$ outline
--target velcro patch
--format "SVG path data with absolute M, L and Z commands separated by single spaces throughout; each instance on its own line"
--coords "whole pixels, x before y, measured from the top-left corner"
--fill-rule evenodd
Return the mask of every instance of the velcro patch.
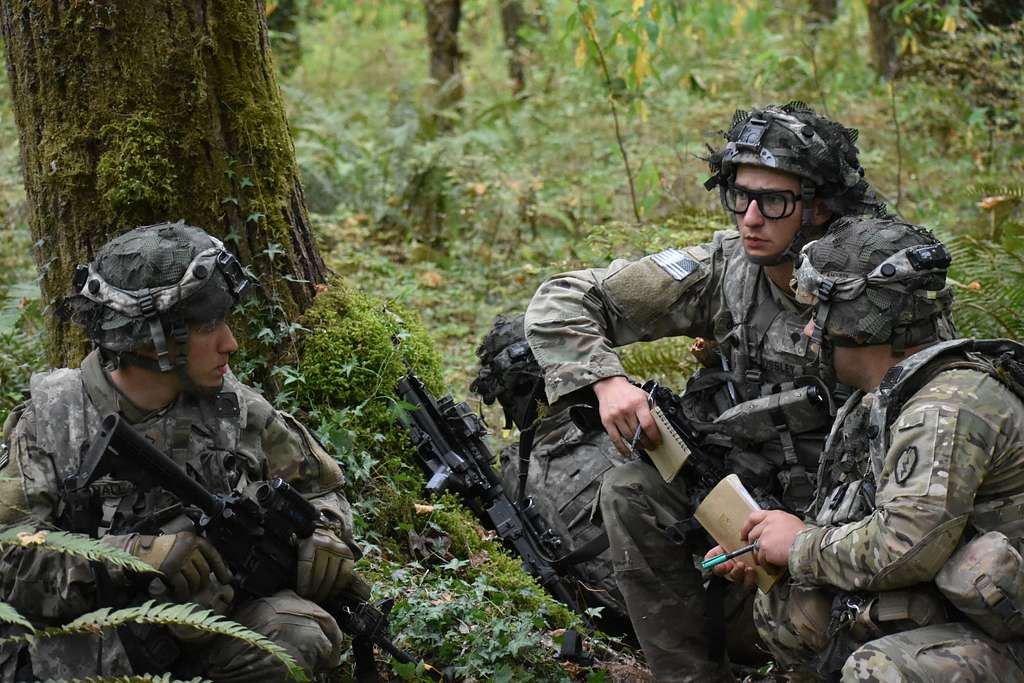
M 688 255 L 687 253 L 679 249 L 671 248 L 650 256 L 652 260 L 677 281 L 682 281 L 698 268 L 699 263 Z

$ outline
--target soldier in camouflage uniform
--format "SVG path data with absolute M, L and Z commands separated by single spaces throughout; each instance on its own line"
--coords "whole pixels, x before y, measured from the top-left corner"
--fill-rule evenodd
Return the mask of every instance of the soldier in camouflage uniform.
M 941 340 L 952 297 L 945 283 L 949 252 L 925 230 L 893 221 L 843 221 L 823 238 L 806 246 L 797 275 L 799 298 L 816 302 L 814 319 L 807 327 L 813 343 L 830 348 L 837 379 L 858 388 L 839 413 L 822 458 L 817 496 L 804 521 L 784 511 L 753 512 L 741 532 L 758 543 L 757 562 L 788 568 L 791 578 L 756 599 L 755 616 L 761 636 L 794 679 L 840 678 L 844 681 L 1024 681 L 1024 570 L 1020 556 L 1024 540 L 1024 346 L 1005 340 Z M 732 560 L 718 570 L 739 577 L 744 567 Z
M 194 524 L 174 498 L 160 488 L 142 495 L 128 482 L 102 478 L 92 485 L 93 512 L 102 520 L 97 528 L 81 529 L 135 555 L 164 573 L 157 581 L 70 555 L 29 547 L 9 547 L 0 552 L 0 597 L 38 626 L 62 624 L 100 606 L 138 604 L 149 598 L 207 605 L 278 642 L 311 674 L 338 666 L 343 638 L 335 621 L 316 604 L 344 589 L 366 594 L 366 587 L 352 569 L 356 557 L 350 508 L 340 489 L 344 479 L 339 467 L 309 431 L 289 415 L 276 411 L 258 392 L 234 379 L 227 362 L 238 346 L 225 319 L 249 284 L 240 265 L 220 242 L 199 229 L 179 223 L 139 227 L 111 241 L 75 273 L 74 294 L 63 301 L 62 312 L 81 325 L 96 346 L 77 369 L 60 369 L 32 377 L 31 399 L 10 414 L 3 431 L 2 475 L 17 483 L 3 488 L 0 509 L 4 523 L 19 522 L 42 528 L 77 529 L 82 525 L 65 503 L 63 485 L 80 468 L 80 445 L 94 438 L 103 415 L 117 412 L 215 494 L 239 491 L 251 482 L 282 476 L 302 493 L 323 513 L 319 529 L 297 547 L 299 567 L 295 589 L 253 601 L 233 601 L 229 570 L 216 550 L 196 534 Z M 137 626 L 72 638 L 41 639 L 20 650 L 8 648 L 0 654 L 0 680 L 57 679 L 147 671 L 173 671 L 181 677 L 200 675 L 220 681 L 282 681 L 286 674 L 276 661 L 234 639 L 202 637 L 161 628 Z
M 507 430 L 514 424 L 526 437 L 500 451 L 502 481 L 509 495 L 517 497 L 520 492 L 529 497 L 546 525 L 562 541 L 562 557 L 574 552 L 584 556 L 560 570 L 578 578 L 586 600 L 592 606 L 603 607 L 602 626 L 627 627 L 625 606 L 614 580 L 610 550 L 596 540 L 604 534 L 596 508 L 597 496 L 603 477 L 608 470 L 623 463 L 603 429 L 583 430 L 573 423 L 568 410 L 553 407 L 534 425 L 538 401 L 543 401 L 543 375 L 525 339 L 524 315 L 508 317 L 500 315 L 476 351 L 482 367 L 470 388 L 488 404 L 498 401 L 504 410 Z M 526 480 L 520 483 L 520 472 L 527 472 Z M 527 454 L 525 463 L 519 458 L 521 452 Z
M 526 313 L 527 339 L 545 373 L 547 396 L 552 403 L 588 387 L 597 395 L 603 425 L 623 454 L 636 433 L 647 446 L 660 440 L 644 392 L 629 383 L 613 347 L 679 334 L 705 338 L 716 350 L 719 366 L 699 373 L 688 386 L 693 421 L 708 423 L 729 407 L 781 390 L 799 377 L 819 375 L 819 363 L 802 332 L 811 311 L 794 300 L 789 286 L 795 255 L 808 238 L 821 236 L 839 216 L 883 213 L 863 175 L 854 144 L 858 134 L 796 103 L 736 113 L 723 147 L 711 155 L 708 189 L 718 187 L 723 205 L 734 217 L 736 229 L 716 233 L 708 244 L 662 252 L 634 261 L 616 260 L 609 267 L 557 275 L 540 287 Z M 660 681 L 703 681 L 732 678 L 719 653 L 708 653 L 713 640 L 706 632 L 703 579 L 692 558 L 707 548 L 671 543 L 665 531 L 687 525 L 693 509 L 680 476 L 667 486 L 653 467 L 639 461 L 607 471 L 599 498 L 609 536 L 617 580 L 648 662 Z M 781 428 L 769 441 L 732 436 L 725 464 L 751 487 L 775 493 L 789 509 L 802 510 L 810 501 L 824 432 L 820 429 L 803 434 Z M 753 647 L 749 595 L 731 595 L 725 615 L 730 633 Z

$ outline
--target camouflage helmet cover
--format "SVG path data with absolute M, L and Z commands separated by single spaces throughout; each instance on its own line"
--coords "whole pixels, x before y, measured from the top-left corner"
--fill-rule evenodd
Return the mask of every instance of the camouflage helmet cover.
M 527 413 L 539 383 L 543 382 L 543 373 L 530 348 L 525 336 L 524 314 L 510 316 L 498 315 L 492 328 L 484 338 L 476 352 L 482 366 L 470 386 L 470 390 L 480 395 L 486 404 L 493 404 L 497 399 L 504 409 L 507 417 L 523 429 Z
M 725 134 L 726 144 L 708 157 L 711 176 L 705 185 L 708 189 L 731 182 L 738 166 L 745 164 L 775 169 L 807 179 L 817 187 L 816 197 L 836 197 L 859 189 L 862 194 L 867 188 L 862 167 L 859 162 L 856 142 L 859 134 L 856 129 L 847 128 L 824 116 L 818 114 L 802 102 L 791 102 L 785 105 L 772 105 L 750 111 L 736 110 L 730 129 Z
M 221 318 L 234 306 L 247 288 L 248 281 L 239 263 L 220 241 L 198 228 L 179 222 L 138 227 L 115 238 L 100 248 L 92 262 L 78 267 L 73 280 L 73 293 L 61 302 L 61 316 L 84 327 L 87 335 L 98 347 L 117 356 L 138 350 L 148 342 L 154 343 L 163 372 L 172 369 L 166 350 L 166 336 L 184 342 L 190 324 L 199 324 Z
M 955 328 L 951 318 L 952 292 L 946 285 L 946 271 L 950 263 L 949 251 L 925 228 L 890 219 L 857 217 L 840 219 L 826 235 L 803 248 L 795 276 L 798 301 L 816 304 L 814 339 L 820 342 L 823 332 L 837 345 L 891 344 L 897 350 L 924 343 L 955 338 Z

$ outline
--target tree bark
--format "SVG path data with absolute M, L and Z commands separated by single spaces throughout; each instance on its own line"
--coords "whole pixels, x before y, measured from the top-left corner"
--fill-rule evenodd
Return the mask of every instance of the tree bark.
M 440 111 L 457 106 L 463 96 L 463 85 L 460 67 L 461 55 L 458 44 L 458 30 L 461 17 L 461 0 L 424 0 L 427 36 L 430 53 L 430 76 L 436 82 L 437 91 L 435 108 Z M 441 128 L 451 127 L 443 122 L 447 119 L 442 119 Z
M 521 0 L 500 0 L 501 21 L 505 46 L 508 52 L 508 71 L 513 91 L 516 95 L 524 90 L 526 83 L 525 65 L 523 55 L 523 43 L 519 30 L 526 24 L 526 17 Z
M 868 0 L 867 6 L 870 34 L 871 60 L 873 68 L 878 75 L 885 78 L 892 78 L 897 74 L 899 63 L 897 53 L 897 27 L 893 20 L 892 13 L 898 0 Z
M 44 300 L 49 304 L 68 292 L 74 267 L 112 237 L 138 225 L 182 219 L 221 237 L 259 278 L 257 313 L 274 326 L 293 319 L 309 306 L 327 274 L 313 238 L 294 157 L 294 150 L 272 61 L 261 0 L 49 0 L 3 0 L 0 16 L 35 250 Z M 80 337 L 65 325 L 51 323 L 49 359 L 53 365 L 77 364 L 85 347 Z M 245 349 L 247 331 L 238 329 Z

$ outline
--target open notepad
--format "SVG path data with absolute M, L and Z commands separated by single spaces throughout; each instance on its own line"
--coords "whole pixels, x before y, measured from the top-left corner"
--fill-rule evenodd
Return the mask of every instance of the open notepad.
M 740 536 L 740 530 L 750 513 L 761 508 L 746 489 L 736 474 L 730 474 L 721 480 L 708 494 L 695 511 L 694 516 L 702 526 L 727 553 L 747 544 Z M 767 572 L 764 568 L 756 564 L 752 553 L 748 553 L 735 559 L 755 568 L 757 586 L 763 592 L 768 592 L 785 572 L 775 574 Z
M 658 470 L 665 482 L 671 482 L 676 476 L 690 455 L 690 450 L 676 431 L 671 425 L 660 407 L 652 406 L 651 411 L 661 436 L 661 444 L 655 449 L 646 449 L 647 455 Z

